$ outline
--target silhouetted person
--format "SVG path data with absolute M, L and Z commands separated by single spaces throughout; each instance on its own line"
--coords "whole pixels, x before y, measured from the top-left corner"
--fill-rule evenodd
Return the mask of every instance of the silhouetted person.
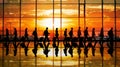
M 36 51 L 36 47 L 38 38 L 37 32 L 37 29 L 36 27 L 32 34 L 34 37 L 34 48 Z
M 14 29 L 14 39 L 13 43 L 14 49 L 14 56 L 18 55 L 17 54 L 17 48 L 19 44 L 20 43 L 15 42 L 17 41 L 17 31 L 15 27 Z
M 59 33 L 58 32 L 58 28 L 56 28 L 55 35 L 58 40 Z
M 32 50 L 35 56 L 36 57 L 37 57 L 36 53 L 37 55 L 37 45 L 38 37 L 37 33 L 37 29 L 36 27 L 32 34 L 34 37 L 34 49 Z
M 14 40 L 17 40 L 17 31 L 15 27 L 14 30 Z
M 86 29 L 84 31 L 84 36 L 85 40 L 88 39 L 89 34 L 88 33 L 88 27 L 86 27 Z
M 6 55 L 10 54 L 9 53 L 9 42 L 10 44 L 9 39 L 9 31 L 10 30 L 6 29 L 6 36 L 4 46 L 5 44 L 6 51 Z
M 113 32 L 113 28 L 111 28 L 108 32 L 108 34 L 110 42 L 111 47 L 113 47 L 113 36 L 114 36 Z
M 100 35 L 99 34 L 100 40 L 99 42 L 101 46 L 103 45 L 104 33 L 103 28 L 101 28 Z
M 64 32 L 64 36 L 66 40 L 67 37 L 67 27 Z
M 113 39 L 113 35 L 114 37 L 113 32 L 113 28 L 112 28 L 108 31 L 108 35 L 110 39 Z
M 9 31 L 10 30 L 6 29 L 6 39 L 8 42 L 9 38 Z
M 96 36 L 95 33 L 95 28 L 93 28 L 92 31 L 92 37 L 95 41 L 96 40 L 95 37 Z
M 53 47 L 54 49 L 57 45 L 56 44 L 56 37 L 54 37 L 53 40 Z
M 93 48 L 95 48 L 95 47 L 97 43 L 95 31 L 95 28 L 93 28 L 92 31 L 92 39 L 94 42 Z
M 36 27 L 32 34 L 34 37 L 34 41 L 37 41 L 38 40 L 37 29 Z
M 88 39 L 89 34 L 88 33 L 88 27 L 86 27 L 86 29 L 84 31 L 84 46 L 86 46 L 86 43 Z
M 101 28 L 100 35 L 99 34 L 100 39 L 99 44 L 100 42 L 100 49 L 101 57 L 103 57 L 104 49 L 103 45 L 104 33 L 103 28 Z
M 44 32 L 45 40 L 44 38 L 44 42 L 45 44 L 47 40 L 49 43 L 49 38 L 48 37 L 50 33 L 48 31 L 48 27 L 46 27 L 46 30 Z
M 81 36 L 81 28 L 80 30 L 81 26 L 80 28 L 79 26 L 77 34 L 78 36 L 79 39 Z
M 77 34 L 78 36 L 78 40 L 79 42 L 77 52 L 80 59 L 81 50 L 81 47 L 84 47 L 82 41 L 83 41 L 81 37 L 81 28 L 80 30 L 81 26 L 80 28 L 79 26 Z
M 72 27 L 69 33 L 70 39 L 74 38 L 73 37 L 73 29 Z
M 58 28 L 56 28 L 55 35 L 57 43 L 58 46 L 59 44 L 59 37 Z
M 53 48 L 55 48 L 55 54 L 57 58 L 58 54 L 59 48 L 58 50 L 59 44 L 56 44 L 56 37 L 54 37 L 53 40 Z
M 97 43 L 95 31 L 95 28 L 93 28 L 92 31 L 92 40 L 94 40 L 94 45 L 92 45 L 92 55 L 95 56 L 95 47 Z
M 112 55 L 110 56 L 113 57 L 113 36 L 114 36 L 113 32 L 113 28 L 111 28 L 108 32 L 108 37 L 109 35 L 108 41 L 109 39 L 108 44 L 108 49 L 109 47 L 108 51 L 108 54 Z
M 28 39 L 28 29 L 26 27 L 25 31 L 25 35 L 24 33 L 25 39 L 29 40 Z
M 67 43 L 67 27 L 64 32 L 64 43 L 63 41 L 64 44 Z

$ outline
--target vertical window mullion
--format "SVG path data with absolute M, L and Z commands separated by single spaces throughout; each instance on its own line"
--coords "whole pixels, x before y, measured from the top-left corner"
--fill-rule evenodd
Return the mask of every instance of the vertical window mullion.
M 53 1 L 53 19 L 52 17 L 53 21 L 53 39 L 54 37 L 54 0 Z M 54 67 L 54 47 L 53 49 L 53 67 Z
M 35 0 L 35 28 L 38 30 L 37 27 L 37 0 Z M 37 67 L 37 57 L 35 57 L 35 67 Z M 38 32 L 38 31 L 37 31 L 37 32 Z
M 20 0 L 19 7 L 19 37 L 21 37 L 21 0 Z M 21 47 L 19 47 L 19 67 L 21 67 Z
M 60 37 L 62 37 L 62 0 L 60 0 L 60 35 L 61 33 Z M 60 49 L 61 49 L 60 53 L 61 57 L 61 63 L 60 67 L 62 67 L 62 45 L 61 43 Z
M 84 0 L 84 31 L 86 27 L 86 0 Z M 86 59 L 85 54 L 84 56 L 84 67 L 86 67 L 85 63 Z
M 116 57 L 117 56 L 116 53 L 117 55 L 116 48 L 116 44 L 117 46 L 116 40 L 117 42 L 116 38 L 117 34 L 116 25 L 116 0 L 114 0 L 114 22 L 115 32 L 114 30 L 115 34 L 115 41 L 114 39 L 115 43 L 115 63 L 114 67 L 116 67 L 116 60 L 117 62 Z
M 3 19 L 2 24 L 2 38 L 4 38 L 4 0 L 3 1 L 3 12 L 2 12 L 3 14 L 2 21 Z M 2 45 L 2 67 L 4 67 L 4 45 Z
M 2 21 L 3 19 L 2 24 L 2 38 L 4 38 L 4 0 L 3 1 L 3 12 L 2 12 L 3 14 Z M 2 45 L 2 67 L 4 67 L 4 45 Z
M 103 33 L 104 31 L 104 17 L 103 10 L 104 12 L 103 7 L 104 3 L 103 0 L 101 0 L 102 1 L 101 4 L 102 9 L 101 7 L 102 13 L 102 23 Z M 102 58 L 102 67 L 105 65 L 103 65 L 104 57 L 103 59 L 104 55 Z M 103 38 L 102 41 L 104 38 L 103 36 Z M 102 46 L 103 46 L 103 45 L 102 44 Z

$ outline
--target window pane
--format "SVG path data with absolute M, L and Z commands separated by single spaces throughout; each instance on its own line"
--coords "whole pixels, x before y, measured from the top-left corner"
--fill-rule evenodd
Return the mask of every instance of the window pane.
M 108 34 L 107 34 L 110 29 L 113 28 L 114 31 L 114 24 L 115 26 L 114 22 L 114 18 L 104 18 L 104 22 L 103 20 L 104 24 L 104 33 L 107 37 Z
M 37 7 L 37 16 L 40 17 L 53 17 L 53 5 L 51 4 L 38 4 Z
M 80 17 L 83 18 L 84 16 L 84 5 L 80 5 Z
M 116 18 L 116 24 L 117 34 L 116 34 L 119 38 L 120 36 L 120 26 L 119 28 L 120 22 L 120 18 Z
M 116 17 L 119 17 L 120 19 L 120 4 L 117 4 L 116 7 Z
M 14 29 L 15 28 L 16 28 L 18 33 L 17 33 L 19 36 L 19 18 L 4 18 L 4 27 L 5 31 L 4 29 L 5 32 L 7 27 L 8 29 L 10 32 L 9 31 L 10 35 L 13 35 Z
M 120 62 L 119 64 L 120 60 L 116 60 L 116 66 L 120 66 Z
M 21 0 L 22 3 L 35 3 L 36 0 Z
M 101 0 L 86 0 L 86 3 L 101 3 Z
M 78 16 L 78 5 L 74 4 L 73 5 L 69 4 L 68 6 L 68 4 L 64 4 L 62 8 L 62 17 L 68 17 L 77 18 Z
M 103 9 L 104 13 L 103 11 L 104 17 L 114 17 L 114 4 L 104 4 L 103 7 L 104 11 Z
M 116 3 L 120 3 L 120 0 L 116 0 Z
M 20 3 L 20 0 L 4 0 L 4 3 Z
M 34 31 L 35 27 L 35 18 L 21 18 L 21 23 L 22 33 L 21 31 L 22 36 L 24 36 L 25 30 L 25 28 L 28 28 L 28 35 L 31 36 L 32 36 L 32 32 Z M 28 22 L 29 22 L 29 23 L 28 24 Z
M 99 17 L 102 17 L 101 14 L 102 16 L 101 11 L 102 13 L 101 8 L 101 4 L 86 4 L 86 14 L 85 12 L 87 18 L 88 17 L 97 17 L 95 18 Z
M 114 0 L 103 0 L 105 4 L 106 3 L 114 3 Z
M 0 3 L 3 3 L 3 0 L 0 0 Z
M 92 28 L 95 28 L 96 34 L 96 36 L 99 36 L 99 33 L 102 26 L 101 22 L 101 18 L 90 18 L 86 18 L 86 27 L 90 28 L 89 29 L 89 33 L 91 36 L 92 30 Z M 97 20 L 97 22 L 93 20 L 97 19 L 95 20 Z M 99 27 L 98 25 L 99 23 Z
M 0 17 L 3 17 L 3 6 L 4 5 L 0 4 Z
M 92 33 L 92 29 L 95 28 L 96 37 L 97 36 L 98 36 L 101 28 L 102 26 L 101 22 L 101 18 L 90 18 L 86 18 L 86 27 L 88 27 L 89 35 L 89 36 L 93 36 L 91 35 Z M 97 22 L 93 20 L 97 19 L 95 20 L 97 20 Z M 98 25 L 99 25 L 99 26 L 98 27 Z
M 5 4 L 4 9 L 4 17 L 10 17 L 8 18 L 15 17 L 20 17 L 20 11 L 19 13 L 20 9 L 20 8 L 19 4 Z
M 0 20 L 0 38 L 1 40 L 2 30 L 2 24 L 3 22 L 1 17 Z
M 27 17 L 28 18 L 33 17 L 31 18 L 35 17 L 35 4 L 22 4 L 21 9 L 21 14 L 22 12 L 21 16 L 23 17 Z
M 63 0 L 62 3 L 78 3 L 78 0 Z
M 120 60 L 120 55 L 119 57 L 120 53 L 119 51 L 120 51 L 120 46 L 118 45 L 119 47 L 117 48 L 116 49 L 116 59 L 119 60 Z M 120 44 L 120 42 L 116 42 L 118 43 L 116 44 Z
M 37 0 L 37 3 L 43 4 L 46 3 L 50 3 L 48 4 L 53 3 L 53 0 Z M 54 0 L 54 4 L 55 3 L 60 3 L 60 0 Z

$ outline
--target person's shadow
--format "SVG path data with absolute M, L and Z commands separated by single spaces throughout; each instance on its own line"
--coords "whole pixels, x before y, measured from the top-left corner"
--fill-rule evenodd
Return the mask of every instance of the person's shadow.
M 65 38 L 64 39 L 64 43 L 63 41 L 64 47 L 64 49 L 63 50 L 66 57 L 67 55 L 67 51 L 70 46 L 70 42 L 69 44 L 70 39 L 71 38 L 67 37 Z
M 73 48 L 71 44 L 68 51 L 71 56 L 72 58 L 73 56 Z
M 58 46 L 56 46 L 55 50 L 55 54 L 57 58 L 58 56 L 59 49 Z
M 35 57 L 37 57 L 37 44 L 33 47 L 35 48 L 31 51 L 34 53 Z
M 50 44 L 48 41 L 47 45 L 45 42 L 44 45 L 43 52 L 46 56 L 47 58 L 48 56 L 48 54 L 50 51 L 48 48 Z
M 113 52 L 114 50 L 112 46 L 110 45 L 112 44 L 107 43 L 108 48 L 109 48 L 107 52 L 108 52 L 108 55 L 109 53 L 112 58 L 113 56 Z M 111 42 L 110 41 L 110 43 L 111 43 Z
M 88 46 L 85 46 L 84 49 L 84 53 L 87 58 L 88 56 L 88 49 L 89 51 Z
M 42 48 L 44 48 L 43 43 L 44 38 L 43 37 L 39 37 L 41 38 L 39 39 L 37 45 L 41 47 Z
M 55 36 L 53 39 L 53 48 L 55 48 L 55 53 L 56 57 L 58 57 L 59 47 L 59 42 L 57 45 L 56 42 L 57 41 Z
M 82 50 L 80 49 L 84 47 L 83 42 L 84 37 L 83 39 L 83 37 L 79 37 L 78 39 L 79 43 L 77 46 L 77 51 L 79 58 L 80 56 L 81 52 Z
M 15 43 L 17 42 L 13 43 L 14 48 L 13 52 L 14 50 L 14 56 L 18 55 L 17 54 L 17 47 L 18 47 L 20 43 Z

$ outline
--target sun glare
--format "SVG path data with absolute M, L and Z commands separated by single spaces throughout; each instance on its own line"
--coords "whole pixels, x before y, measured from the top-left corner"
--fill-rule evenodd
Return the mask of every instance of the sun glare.
M 54 27 L 55 28 L 60 28 L 60 24 L 61 26 L 60 22 L 60 18 L 54 18 L 54 24 L 53 22 L 53 18 L 44 18 L 46 19 L 38 20 L 38 24 L 41 28 L 41 26 L 44 27 L 48 27 L 49 29 L 53 29 L 53 25 Z M 67 19 L 62 19 L 62 25 L 64 28 L 65 24 L 63 23 L 67 22 Z

